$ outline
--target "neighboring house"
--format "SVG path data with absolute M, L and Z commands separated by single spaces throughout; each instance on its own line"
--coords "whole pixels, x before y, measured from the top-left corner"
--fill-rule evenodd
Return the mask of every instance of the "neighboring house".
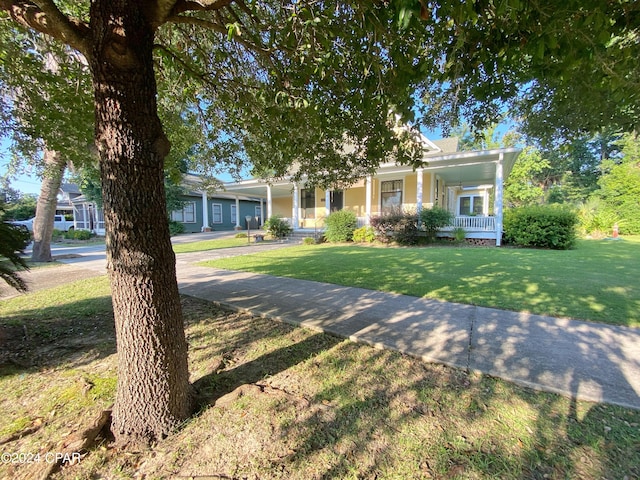
M 170 213 L 170 219 L 182 223 L 185 232 L 192 233 L 216 230 L 245 230 L 247 226 L 246 217 L 251 216 L 250 228 L 258 228 L 262 225 L 264 218 L 264 203 L 258 198 L 251 198 L 243 195 L 224 193 L 215 193 L 209 194 L 206 189 L 199 190 L 201 182 L 197 176 L 186 174 L 182 184 L 187 190 L 187 194 L 182 197 L 183 207 Z M 88 200 L 85 196 L 80 194 L 71 199 L 75 228 L 89 230 L 99 235 L 105 235 L 104 215 L 101 208 L 94 202 Z
M 265 217 L 264 213 L 265 207 L 264 203 L 260 198 L 238 194 L 234 194 L 217 192 L 209 193 L 208 189 L 202 188 L 200 179 L 196 175 L 187 174 L 184 178 L 182 184 L 188 191 L 187 195 L 183 196 L 183 208 L 172 212 L 170 219 L 182 223 L 186 232 L 192 233 L 206 231 L 243 230 L 247 229 L 247 217 L 251 217 L 250 225 L 251 229 L 258 228 L 263 224 Z
M 73 206 L 73 214 L 76 229 L 84 230 L 88 230 L 98 235 L 105 235 L 104 215 L 101 207 L 96 202 L 88 200 L 84 195 L 79 195 L 72 200 Z
M 64 215 L 69 220 L 73 220 L 73 209 L 74 211 L 73 201 L 78 197 L 82 195 L 82 193 L 76 184 L 63 183 L 60 187 L 57 198 L 56 214 Z
M 266 199 L 266 218 L 277 215 L 287 219 L 294 229 L 310 229 L 323 228 L 325 219 L 332 211 L 346 209 L 353 211 L 358 218 L 359 225 L 368 225 L 372 217 L 382 215 L 397 208 L 416 211 L 436 205 L 446 208 L 455 215 L 454 223 L 442 233 L 461 227 L 465 229 L 467 238 L 476 239 L 477 243 L 500 245 L 501 241 L 503 210 L 503 185 L 521 150 L 512 148 L 465 152 L 457 151 L 457 139 L 450 138 L 433 142 L 423 137 L 425 150 L 423 166 L 417 169 L 392 163 L 382 163 L 374 176 L 368 176 L 346 189 L 322 189 L 306 186 L 304 182 L 296 184 L 289 181 L 271 181 L 263 179 L 254 179 L 225 184 L 225 190 L 230 193 L 257 196 Z

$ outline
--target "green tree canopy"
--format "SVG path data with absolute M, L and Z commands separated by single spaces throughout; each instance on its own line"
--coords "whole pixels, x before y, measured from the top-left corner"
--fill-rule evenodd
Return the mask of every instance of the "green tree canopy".
M 166 215 L 164 168 L 171 151 L 170 132 L 163 128 L 162 103 L 168 98 L 181 119 L 202 125 L 190 154 L 210 154 L 217 164 L 236 170 L 249 160 L 259 170 L 276 176 L 306 174 L 317 184 L 360 177 L 391 157 L 409 165 L 419 162 L 422 153 L 415 139 L 415 127 L 454 124 L 463 113 L 475 128 L 493 123 L 510 103 L 533 119 L 548 99 L 554 122 L 562 120 L 561 112 L 576 112 L 566 123 L 575 129 L 581 116 L 590 119 L 579 128 L 592 130 L 604 123 L 626 130 L 637 122 L 638 3 L 626 0 L 580 0 L 528 2 L 513 0 L 430 2 L 422 0 L 395 0 L 391 2 L 195 0 L 79 0 L 0 0 L 3 47 L 21 59 L 31 56 L 30 44 L 11 43 L 20 36 L 40 32 L 62 54 L 82 55 L 90 72 L 95 124 L 94 139 L 98 154 L 107 232 L 107 261 L 111 280 L 119 357 L 118 388 L 111 426 L 119 444 L 149 442 L 164 437 L 180 425 L 191 412 L 187 351 Z M 44 86 L 49 80 L 16 76 L 18 85 L 31 81 Z M 525 89 L 530 103 L 517 101 Z M 414 131 L 403 126 L 414 120 Z

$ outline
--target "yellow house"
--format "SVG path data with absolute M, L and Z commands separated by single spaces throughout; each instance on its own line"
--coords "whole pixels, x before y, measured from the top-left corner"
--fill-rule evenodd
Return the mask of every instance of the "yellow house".
M 467 238 L 500 246 L 502 228 L 503 184 L 521 151 L 515 148 L 497 149 L 482 151 L 458 151 L 456 139 L 450 138 L 433 142 L 423 139 L 426 147 L 422 166 L 416 169 L 392 163 L 382 163 L 375 174 L 362 179 L 349 187 L 323 190 L 315 187 L 284 180 L 253 179 L 225 184 L 226 192 L 261 198 L 266 205 L 265 219 L 277 214 L 286 219 L 295 230 L 318 230 L 323 228 L 325 219 L 331 212 L 344 209 L 353 211 L 358 218 L 359 225 L 368 225 L 372 217 L 381 215 L 399 208 L 410 211 L 416 211 L 436 205 L 447 209 L 455 215 L 454 223 L 442 232 L 443 236 L 458 226 L 465 229 Z

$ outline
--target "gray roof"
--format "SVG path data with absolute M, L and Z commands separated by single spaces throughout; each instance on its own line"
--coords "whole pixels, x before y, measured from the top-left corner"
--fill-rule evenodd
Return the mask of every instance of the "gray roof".
M 441 154 L 449 153 L 453 153 L 458 151 L 458 147 L 459 141 L 458 137 L 449 137 L 442 139 L 438 140 L 434 140 L 433 143 L 437 145 L 442 151 Z

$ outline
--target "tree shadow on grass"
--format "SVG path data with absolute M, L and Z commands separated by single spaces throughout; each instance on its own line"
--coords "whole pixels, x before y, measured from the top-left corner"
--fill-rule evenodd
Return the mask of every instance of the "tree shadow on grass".
M 217 369 L 199 378 L 192 384 L 196 393 L 196 408 L 200 410 L 216 404 L 224 396 L 245 385 L 253 385 L 309 359 L 321 352 L 330 349 L 344 340 L 332 335 L 317 333 L 296 343 L 287 345 L 270 352 L 230 369 L 221 370 L 224 366 L 224 358 Z M 285 324 L 281 324 L 270 330 L 275 336 L 290 332 L 295 328 Z
M 201 416 L 206 419 L 196 455 L 217 449 L 215 468 L 187 455 L 180 460 L 179 472 L 192 475 L 224 472 L 230 479 L 256 475 L 262 478 L 505 478 L 635 478 L 639 459 L 637 424 L 640 412 L 610 406 L 579 402 L 457 369 L 423 362 L 398 353 L 366 347 L 333 336 L 309 332 L 296 338 L 297 328 L 253 316 L 219 352 L 230 353 L 229 363 L 205 374 L 194 383 L 200 393 Z M 275 340 L 288 337 L 262 355 L 251 355 L 247 362 L 241 358 L 261 339 Z M 607 426 L 620 433 L 617 438 L 608 438 Z
M 318 369 L 333 377 L 313 398 L 309 407 L 279 431 L 281 441 L 286 442 L 292 453 L 281 464 L 293 478 L 447 478 L 512 478 L 516 479 L 547 478 L 637 478 L 640 458 L 639 412 L 618 407 L 580 402 L 551 394 L 539 392 L 486 376 L 470 374 L 452 368 L 426 364 L 391 352 L 372 351 L 362 357 L 362 346 L 346 343 L 334 349 L 348 363 L 360 361 L 358 368 L 343 368 L 327 355 L 319 360 Z M 306 470 L 311 462 L 317 462 L 314 471 Z
M 61 305 L 42 308 L 26 309 L 17 314 L 0 319 L 0 375 L 19 373 L 30 369 L 53 367 L 64 365 L 75 368 L 116 353 L 113 314 L 110 297 L 105 296 L 70 303 L 61 301 Z

